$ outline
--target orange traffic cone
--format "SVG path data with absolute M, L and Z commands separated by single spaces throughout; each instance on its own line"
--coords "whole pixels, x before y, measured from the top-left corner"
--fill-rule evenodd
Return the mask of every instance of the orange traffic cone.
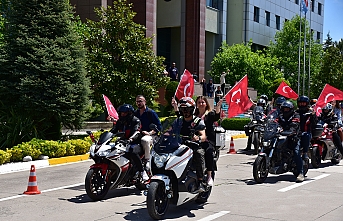
M 28 184 L 27 191 L 24 192 L 24 194 L 28 194 L 31 195 L 35 194 L 39 194 L 41 193 L 38 189 L 36 177 L 36 173 L 35 166 L 33 165 L 31 165 L 29 180 Z
M 234 146 L 233 137 L 231 137 L 230 146 L 230 148 L 228 152 L 226 153 L 231 154 L 236 154 L 236 152 Z

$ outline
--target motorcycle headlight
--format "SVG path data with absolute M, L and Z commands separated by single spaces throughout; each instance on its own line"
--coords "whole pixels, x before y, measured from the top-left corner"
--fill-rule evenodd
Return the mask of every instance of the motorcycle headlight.
M 266 147 L 270 145 L 270 141 L 265 141 L 262 143 L 264 147 Z
M 257 124 L 257 121 L 255 120 L 252 122 L 255 124 Z
M 107 150 L 106 150 L 96 153 L 99 155 L 97 156 L 104 157 L 105 157 L 111 153 L 111 150 L 109 149 Z
M 152 154 L 154 158 L 154 162 L 157 167 L 159 168 L 163 167 L 165 163 L 168 159 L 169 158 L 169 154 L 164 154 L 160 155 L 155 152 L 152 153 Z

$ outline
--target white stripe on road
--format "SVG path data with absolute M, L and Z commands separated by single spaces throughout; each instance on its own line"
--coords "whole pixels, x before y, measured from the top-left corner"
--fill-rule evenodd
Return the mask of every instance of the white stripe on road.
M 84 182 L 76 184 L 74 184 L 66 186 L 59 187 L 41 191 L 41 193 L 55 191 L 57 190 L 70 188 L 78 186 L 84 185 Z M 22 195 L 18 195 L 4 198 L 0 198 L 0 202 L 3 201 L 14 199 L 27 196 L 29 195 L 23 194 Z
M 219 212 L 215 214 L 208 216 L 197 221 L 210 221 L 218 218 L 231 212 L 229 211 L 222 211 L 220 212 Z
M 323 174 L 321 175 L 320 175 L 316 177 L 312 178 L 308 180 L 305 180 L 301 183 L 297 183 L 285 188 L 277 190 L 280 192 L 285 192 L 287 191 L 301 186 L 312 182 L 316 180 L 318 180 L 326 177 L 330 175 L 331 174 Z

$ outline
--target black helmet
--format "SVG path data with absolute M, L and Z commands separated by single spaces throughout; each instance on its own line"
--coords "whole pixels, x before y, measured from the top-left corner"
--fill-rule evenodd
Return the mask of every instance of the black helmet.
M 286 99 L 282 96 L 281 96 L 277 98 L 275 102 L 276 105 L 280 107 L 282 104 L 282 103 L 286 101 Z
M 304 110 L 308 108 L 310 101 L 308 97 L 303 95 L 303 96 L 298 97 L 297 102 L 298 107 L 300 110 Z M 305 105 L 301 105 L 298 103 L 306 103 Z
M 268 102 L 268 96 L 264 94 L 260 96 L 260 98 L 266 100 L 264 101 Z
M 294 106 L 292 102 L 288 101 L 284 101 L 281 105 L 280 110 L 281 108 L 281 113 L 283 114 L 285 118 L 288 118 L 293 114 L 294 110 Z M 290 110 L 286 110 L 287 107 Z
M 328 103 L 322 108 L 322 112 L 324 116 L 328 116 L 333 112 L 333 108 L 332 104 Z
M 127 121 L 131 119 L 133 116 L 134 109 L 132 105 L 128 104 L 124 104 L 122 105 L 118 108 L 118 110 L 119 120 L 123 121 Z M 121 113 L 129 113 L 125 116 L 121 116 Z
M 259 100 L 258 98 L 257 105 L 258 106 L 260 106 L 265 107 L 266 103 L 266 101 L 264 99 L 260 98 Z

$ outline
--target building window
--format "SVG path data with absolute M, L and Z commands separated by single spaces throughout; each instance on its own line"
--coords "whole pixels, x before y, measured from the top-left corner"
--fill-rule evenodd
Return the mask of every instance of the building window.
M 218 8 L 219 6 L 218 1 L 220 0 L 206 0 L 206 6 L 217 9 L 220 9 Z
M 280 30 L 280 16 L 276 15 L 275 18 L 276 16 L 276 29 L 279 30 Z
M 299 0 L 295 0 L 295 3 L 298 4 L 299 4 Z
M 266 25 L 269 26 L 270 26 L 270 12 L 266 11 L 265 11 Z
M 312 12 L 314 12 L 315 4 L 315 0 L 312 0 L 311 4 L 311 8 Z
M 318 14 L 321 15 L 322 8 L 322 4 L 320 3 L 318 3 Z
M 320 35 L 321 33 L 317 31 L 317 40 L 321 41 L 320 40 Z
M 258 23 L 259 23 L 259 10 L 261 10 L 257 7 L 254 7 L 254 21 Z

